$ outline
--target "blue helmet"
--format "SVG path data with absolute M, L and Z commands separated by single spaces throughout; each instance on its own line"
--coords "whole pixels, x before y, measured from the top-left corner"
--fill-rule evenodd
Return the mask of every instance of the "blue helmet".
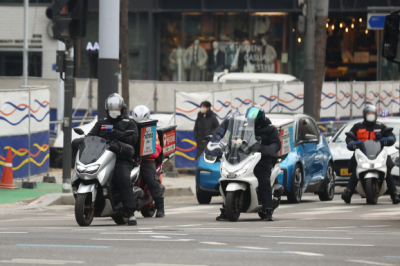
M 255 126 L 258 127 L 260 126 L 265 119 L 265 112 L 261 106 L 257 105 L 249 108 L 248 109 L 246 113 L 246 118 L 251 119 L 255 119 Z

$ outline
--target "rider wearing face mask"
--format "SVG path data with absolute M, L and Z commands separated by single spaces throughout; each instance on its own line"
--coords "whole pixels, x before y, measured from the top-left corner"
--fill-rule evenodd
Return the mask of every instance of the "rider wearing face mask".
M 196 159 L 198 159 L 208 144 L 202 141 L 206 136 L 214 134 L 219 125 L 219 123 L 214 112 L 210 110 L 211 104 L 208 100 L 201 103 L 200 111 L 196 120 L 194 130 L 194 137 L 197 143 L 197 148 Z
M 126 112 L 126 106 L 122 97 L 118 93 L 113 93 L 105 100 L 105 108 L 108 115 L 107 117 L 98 121 L 89 133 L 88 136 L 96 136 L 105 137 L 111 141 L 119 141 L 134 146 L 138 138 L 138 129 L 136 124 L 132 119 L 131 120 Z M 120 157 L 122 158 L 117 157 L 114 169 L 113 177 L 112 181 L 120 196 L 124 208 L 129 218 L 128 225 L 136 225 L 137 223 L 134 215 L 135 207 L 135 199 L 133 191 L 133 185 L 130 180 L 130 174 L 133 168 L 133 163 L 132 159 Z M 124 136 L 123 133 L 127 130 L 134 130 L 135 133 L 131 136 Z M 113 127 L 112 132 L 107 132 L 103 126 L 107 125 L 112 125 Z
M 385 125 L 377 122 L 377 111 L 376 107 L 372 105 L 369 105 L 364 108 L 363 113 L 364 121 L 360 123 L 355 124 L 350 131 L 358 138 L 354 139 L 350 137 L 345 138 L 347 144 L 353 141 L 359 140 L 360 141 L 374 140 L 378 140 L 384 137 L 396 137 L 392 132 L 383 134 L 382 136 L 381 132 L 387 127 Z M 342 199 L 348 204 L 351 202 L 351 198 L 357 185 L 358 181 L 356 174 L 356 169 L 357 163 L 355 159 L 355 155 L 354 154 L 349 163 L 349 171 L 352 173 L 348 184 L 346 189 L 342 195 Z M 398 204 L 400 201 L 395 184 L 391 175 L 391 171 L 394 166 L 394 164 L 390 156 L 388 156 L 387 163 L 387 173 L 386 180 L 389 193 L 390 193 L 393 204 Z M 394 138 L 393 145 L 396 141 Z

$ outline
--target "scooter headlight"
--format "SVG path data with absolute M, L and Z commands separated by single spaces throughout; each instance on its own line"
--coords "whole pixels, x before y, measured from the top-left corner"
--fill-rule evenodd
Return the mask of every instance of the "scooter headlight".
M 84 166 L 80 165 L 77 164 L 76 167 L 77 171 L 80 173 L 84 172 L 86 168 Z
M 79 173 L 94 174 L 97 172 L 100 167 L 100 165 L 94 165 L 86 167 L 85 167 L 81 165 L 77 165 L 77 170 Z
M 221 175 L 224 177 L 228 177 L 229 172 L 225 169 L 223 165 L 221 165 Z
M 383 150 L 381 154 L 378 156 L 377 161 L 380 162 L 384 162 L 386 160 L 387 156 L 387 151 L 385 150 Z
M 254 160 L 255 159 L 252 159 L 245 163 L 243 167 L 235 172 L 235 174 L 234 172 L 235 178 L 240 176 L 246 173 L 249 167 Z
M 367 163 L 367 160 L 360 155 L 357 155 L 357 159 L 359 163 Z

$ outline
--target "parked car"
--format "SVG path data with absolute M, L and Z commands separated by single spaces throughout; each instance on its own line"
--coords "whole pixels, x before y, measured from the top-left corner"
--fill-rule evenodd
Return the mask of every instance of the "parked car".
M 304 192 L 311 192 L 319 195 L 320 200 L 332 200 L 334 196 L 335 182 L 334 164 L 332 158 L 327 142 L 320 132 L 314 120 L 309 116 L 301 114 L 267 114 L 273 125 L 277 127 L 280 132 L 282 147 L 279 158 L 281 161 L 281 172 L 278 176 L 278 183 L 284 186 L 284 195 L 287 195 L 288 201 L 294 203 L 299 203 Z M 218 131 L 212 138 L 205 151 L 199 159 L 197 163 L 196 174 L 196 193 L 199 204 L 208 204 L 213 196 L 220 196 L 218 182 L 220 175 L 220 160 L 222 153 L 217 145 L 219 141 L 223 136 L 222 132 L 224 128 L 222 123 Z
M 336 174 L 336 185 L 346 186 L 350 178 L 351 173 L 349 173 L 348 168 L 349 161 L 352 156 L 354 152 L 349 151 L 345 141 L 346 137 L 345 133 L 350 131 L 350 130 L 355 124 L 363 121 L 363 119 L 356 119 L 350 121 L 339 130 L 329 141 L 329 147 L 331 151 L 333 157 L 334 165 L 334 170 Z M 398 187 L 400 185 L 399 174 L 399 153 L 394 144 L 393 146 L 387 147 L 388 154 L 389 154 L 396 165 L 392 170 L 391 173 Z M 378 122 L 385 124 L 388 127 L 394 127 L 393 133 L 396 135 L 397 141 L 399 141 L 400 121 L 400 118 L 396 117 L 382 117 L 378 119 Z

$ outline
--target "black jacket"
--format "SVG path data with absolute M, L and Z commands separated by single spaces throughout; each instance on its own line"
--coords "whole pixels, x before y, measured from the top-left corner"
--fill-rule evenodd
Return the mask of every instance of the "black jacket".
M 136 124 L 133 119 L 131 119 L 126 115 L 128 114 L 124 114 L 122 118 L 118 119 L 114 119 L 108 116 L 107 118 L 102 119 L 98 121 L 89 133 L 88 136 L 95 136 L 104 137 L 106 133 L 105 130 L 100 129 L 104 125 L 113 125 L 113 130 L 117 130 L 123 132 L 127 130 L 133 130 L 136 132 L 131 136 L 124 136 L 119 138 L 118 141 L 128 144 L 134 147 L 138 139 L 138 129 Z
M 387 127 L 383 124 L 379 123 L 371 123 L 363 121 L 363 122 L 355 124 L 350 131 L 356 136 L 356 140 L 351 137 L 346 137 L 346 142 L 347 144 L 353 141 L 362 140 L 360 141 L 372 140 L 376 139 L 375 134 L 380 134 Z M 384 134 L 380 137 L 394 137 L 394 140 L 387 143 L 388 146 L 394 145 L 396 141 L 396 138 L 392 131 Z M 349 165 L 349 172 L 353 172 L 357 164 L 354 155 L 350 160 Z M 390 156 L 388 156 L 387 163 L 388 170 L 391 170 L 395 165 Z
M 281 143 L 277 129 L 273 126 L 270 120 L 267 117 L 260 126 L 255 128 L 255 133 L 256 137 L 262 137 L 261 145 L 259 150 L 263 156 L 257 166 L 262 166 L 267 164 L 271 165 L 275 164 L 276 160 L 277 154 L 281 147 Z
M 214 134 L 219 125 L 219 123 L 213 111 L 209 110 L 208 110 L 205 116 L 200 112 L 199 111 L 198 116 L 195 123 L 194 132 L 194 137 L 196 141 L 201 143 L 206 136 Z

